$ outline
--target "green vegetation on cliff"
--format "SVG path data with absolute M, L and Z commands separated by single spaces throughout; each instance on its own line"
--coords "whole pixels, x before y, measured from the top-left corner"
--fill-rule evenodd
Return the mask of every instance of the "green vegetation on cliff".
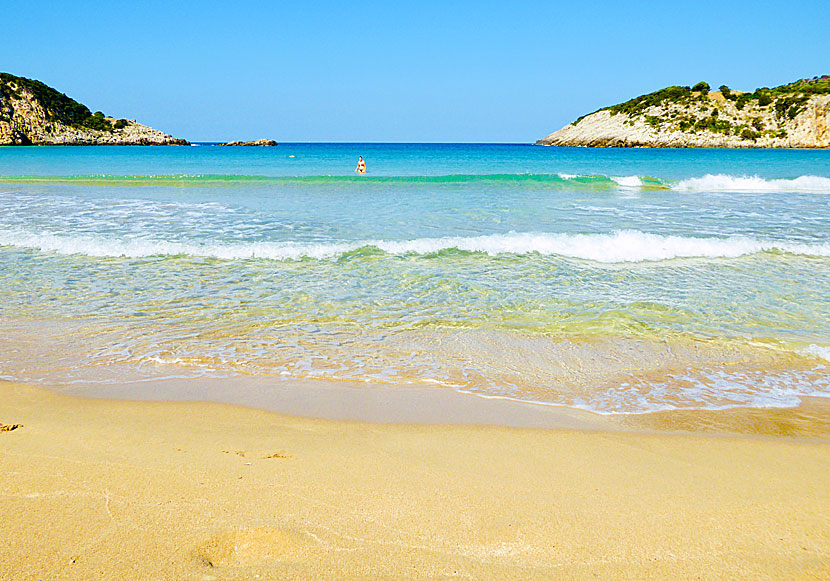
M 102 112 L 91 113 L 87 107 L 39 81 L 16 76 L 6 73 L 0 73 L 0 109 L 11 108 L 10 100 L 21 98 L 20 91 L 27 91 L 44 110 L 49 120 L 59 122 L 67 126 L 111 132 L 115 129 L 120 129 L 128 125 L 129 121 L 122 119 L 117 120 L 114 124 L 107 120 Z
M 744 139 L 754 140 L 764 135 L 781 137 L 787 134 L 781 127 L 765 127 L 758 122 L 749 123 L 725 109 L 709 96 L 709 83 L 700 82 L 692 86 L 671 86 L 600 110 L 609 111 L 612 115 L 623 114 L 631 119 L 627 122 L 633 125 L 635 118 L 641 118 L 654 128 L 664 127 L 670 129 L 694 133 L 699 131 L 738 136 Z M 731 102 L 739 112 L 750 106 L 749 111 L 763 111 L 769 107 L 777 120 L 795 119 L 804 109 L 811 96 L 830 94 L 830 74 L 800 80 L 773 88 L 761 87 L 750 93 L 734 91 L 725 85 L 720 85 L 720 93 L 727 103 Z M 576 125 L 586 116 L 582 116 L 572 123 Z M 720 113 L 726 113 L 725 118 L 719 117 Z
M 791 93 L 818 94 L 830 94 L 830 75 L 823 76 L 800 80 L 768 90 L 773 94 L 776 95 Z
M 642 115 L 649 107 L 661 105 L 667 102 L 672 103 L 687 103 L 693 99 L 693 92 L 691 88 L 687 86 L 671 86 L 666 88 L 644 95 L 635 98 L 620 104 L 605 108 L 615 114 L 621 113 L 633 116 L 637 116 Z

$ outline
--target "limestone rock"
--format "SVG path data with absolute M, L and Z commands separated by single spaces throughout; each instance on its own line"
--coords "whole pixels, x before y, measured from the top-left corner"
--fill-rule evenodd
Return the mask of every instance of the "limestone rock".
M 111 118 L 99 113 L 91 114 L 86 107 L 40 82 L 0 72 L 0 145 L 188 145 L 188 142 L 131 120 Z

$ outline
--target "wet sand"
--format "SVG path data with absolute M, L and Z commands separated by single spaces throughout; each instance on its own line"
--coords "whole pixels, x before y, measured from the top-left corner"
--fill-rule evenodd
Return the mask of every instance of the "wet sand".
M 276 381 L 271 378 L 246 377 L 226 379 L 207 378 L 156 380 L 137 383 L 108 385 L 79 383 L 51 389 L 63 394 L 94 398 L 104 396 L 109 399 L 156 401 L 202 401 L 240 405 L 297 417 L 377 423 L 498 425 L 512 427 L 582 429 L 626 429 L 623 423 L 615 421 L 614 417 L 556 405 L 538 405 L 499 398 L 489 398 L 462 393 L 453 389 L 427 384 L 390 386 L 347 381 L 299 380 Z
M 0 423 L 22 427 L 0 433 L 0 517 L 0 579 L 182 578 L 187 579 L 318 578 L 754 578 L 827 578 L 830 574 L 830 408 L 825 400 L 810 400 L 795 410 L 735 410 L 720 412 L 678 412 L 609 418 L 567 412 L 557 416 L 562 428 L 526 428 L 467 425 L 383 424 L 295 417 L 222 403 L 100 400 L 66 396 L 19 384 L 0 383 Z

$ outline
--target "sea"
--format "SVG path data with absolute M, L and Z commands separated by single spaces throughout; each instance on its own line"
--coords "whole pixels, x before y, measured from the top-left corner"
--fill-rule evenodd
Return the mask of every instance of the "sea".
M 629 414 L 664 410 L 797 405 L 803 396 L 830 397 L 830 150 L 590 149 L 497 144 L 334 144 L 282 143 L 276 147 L 221 147 L 210 144 L 157 147 L 0 147 L 0 378 L 52 387 L 72 385 L 125 386 L 173 378 L 198 385 L 201 378 L 233 379 L 227 385 L 253 380 L 276 387 L 292 381 L 361 383 L 366 389 L 441 388 L 481 397 L 577 408 L 601 414 Z M 359 154 L 366 160 L 368 175 L 354 174 Z

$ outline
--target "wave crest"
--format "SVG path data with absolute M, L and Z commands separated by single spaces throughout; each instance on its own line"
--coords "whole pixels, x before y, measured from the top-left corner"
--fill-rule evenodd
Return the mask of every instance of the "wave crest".
M 179 174 L 163 175 L 86 175 L 64 176 L 0 176 L 0 183 L 13 184 L 60 184 L 102 186 L 177 186 L 181 187 L 244 186 L 319 185 L 323 184 L 348 183 L 363 186 L 370 184 L 393 185 L 491 183 L 525 184 L 532 187 L 567 188 L 579 187 L 591 189 L 639 189 L 711 192 L 781 192 L 830 193 L 830 177 L 807 175 L 791 178 L 763 178 L 759 176 L 739 176 L 723 174 L 711 174 L 677 181 L 655 177 L 634 175 L 613 176 L 559 172 L 550 174 L 523 173 L 519 174 L 470 174 L 378 176 L 329 175 L 321 176 L 278 176 Z
M 654 262 L 682 258 L 731 258 L 771 251 L 810 256 L 830 256 L 830 243 L 799 243 L 765 240 L 748 237 L 707 238 L 661 235 L 632 230 L 627 230 L 606 234 L 514 233 L 466 237 L 423 238 L 399 241 L 379 240 L 321 243 L 269 242 L 209 243 L 163 241 L 146 239 L 113 239 L 100 236 L 78 235 L 36 234 L 23 232 L 0 231 L 0 246 L 22 247 L 63 254 L 79 254 L 96 257 L 192 256 L 227 260 L 250 259 L 290 260 L 335 258 L 366 248 L 374 248 L 391 255 L 427 255 L 449 250 L 486 254 L 492 256 L 509 254 L 520 255 L 534 254 L 582 259 L 602 263 Z
M 783 192 L 830 193 L 830 178 L 811 175 L 802 176 L 792 179 L 767 179 L 757 176 L 734 176 L 722 174 L 708 174 L 702 177 L 682 180 L 674 184 L 671 189 L 679 191 L 716 192 Z

